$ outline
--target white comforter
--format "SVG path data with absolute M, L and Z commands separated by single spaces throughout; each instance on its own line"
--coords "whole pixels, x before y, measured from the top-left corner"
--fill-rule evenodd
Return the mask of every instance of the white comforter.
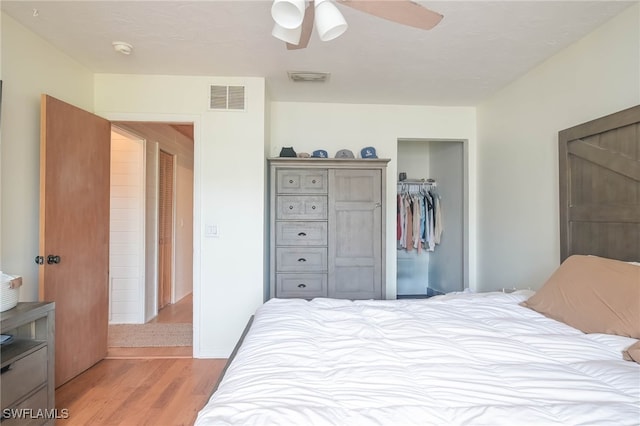
M 253 325 L 218 389 L 197 417 L 196 425 L 576 425 L 640 425 L 640 365 L 623 360 L 621 352 L 637 340 L 613 335 L 586 334 L 517 305 L 531 293 L 517 292 L 510 294 L 495 293 L 450 295 L 418 300 L 356 301 L 317 299 L 312 301 L 272 299 L 257 311 Z

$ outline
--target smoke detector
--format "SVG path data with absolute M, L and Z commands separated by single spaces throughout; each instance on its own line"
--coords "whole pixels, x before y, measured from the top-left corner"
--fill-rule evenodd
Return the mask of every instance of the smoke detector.
M 132 51 L 133 47 L 131 44 L 125 42 L 119 41 L 114 41 L 112 44 L 115 51 L 120 53 L 124 55 L 130 55 Z

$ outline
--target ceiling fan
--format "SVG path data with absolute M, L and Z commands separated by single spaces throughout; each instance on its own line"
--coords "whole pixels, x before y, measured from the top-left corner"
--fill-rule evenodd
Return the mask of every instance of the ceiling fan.
M 275 24 L 272 32 L 273 36 L 287 43 L 287 49 L 291 50 L 307 48 L 314 23 L 319 37 L 323 41 L 328 41 L 338 37 L 346 31 L 348 25 L 338 9 L 331 0 L 274 0 L 271 11 Z M 335 2 L 378 17 L 404 25 L 426 30 L 431 29 L 441 21 L 443 15 L 426 8 L 411 0 L 335 0 Z

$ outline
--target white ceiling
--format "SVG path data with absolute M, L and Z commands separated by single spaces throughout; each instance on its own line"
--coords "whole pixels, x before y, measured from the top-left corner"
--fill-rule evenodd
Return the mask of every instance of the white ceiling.
M 111 73 L 234 76 L 261 76 L 266 78 L 268 92 L 272 100 L 295 101 L 469 106 L 477 104 L 565 47 L 574 42 L 637 1 L 422 1 L 418 3 L 445 15 L 440 24 L 430 31 L 419 30 L 383 20 L 343 6 L 338 6 L 350 26 L 347 32 L 333 41 L 322 43 L 314 32 L 307 50 L 287 51 L 284 44 L 270 35 L 273 23 L 270 13 L 271 2 L 267 0 L 165 1 L 21 1 L 2 0 L 2 10 L 95 73 Z M 332 74 L 328 83 L 293 83 L 288 81 L 286 71 L 328 71 Z M 126 41 L 134 46 L 134 52 L 128 57 L 115 52 L 112 47 L 112 41 Z

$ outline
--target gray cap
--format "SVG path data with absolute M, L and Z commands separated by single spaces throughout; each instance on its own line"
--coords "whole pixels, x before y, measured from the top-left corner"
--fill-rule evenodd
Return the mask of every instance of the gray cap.
M 355 158 L 355 157 L 352 151 L 347 149 L 341 149 L 336 153 L 335 158 Z

